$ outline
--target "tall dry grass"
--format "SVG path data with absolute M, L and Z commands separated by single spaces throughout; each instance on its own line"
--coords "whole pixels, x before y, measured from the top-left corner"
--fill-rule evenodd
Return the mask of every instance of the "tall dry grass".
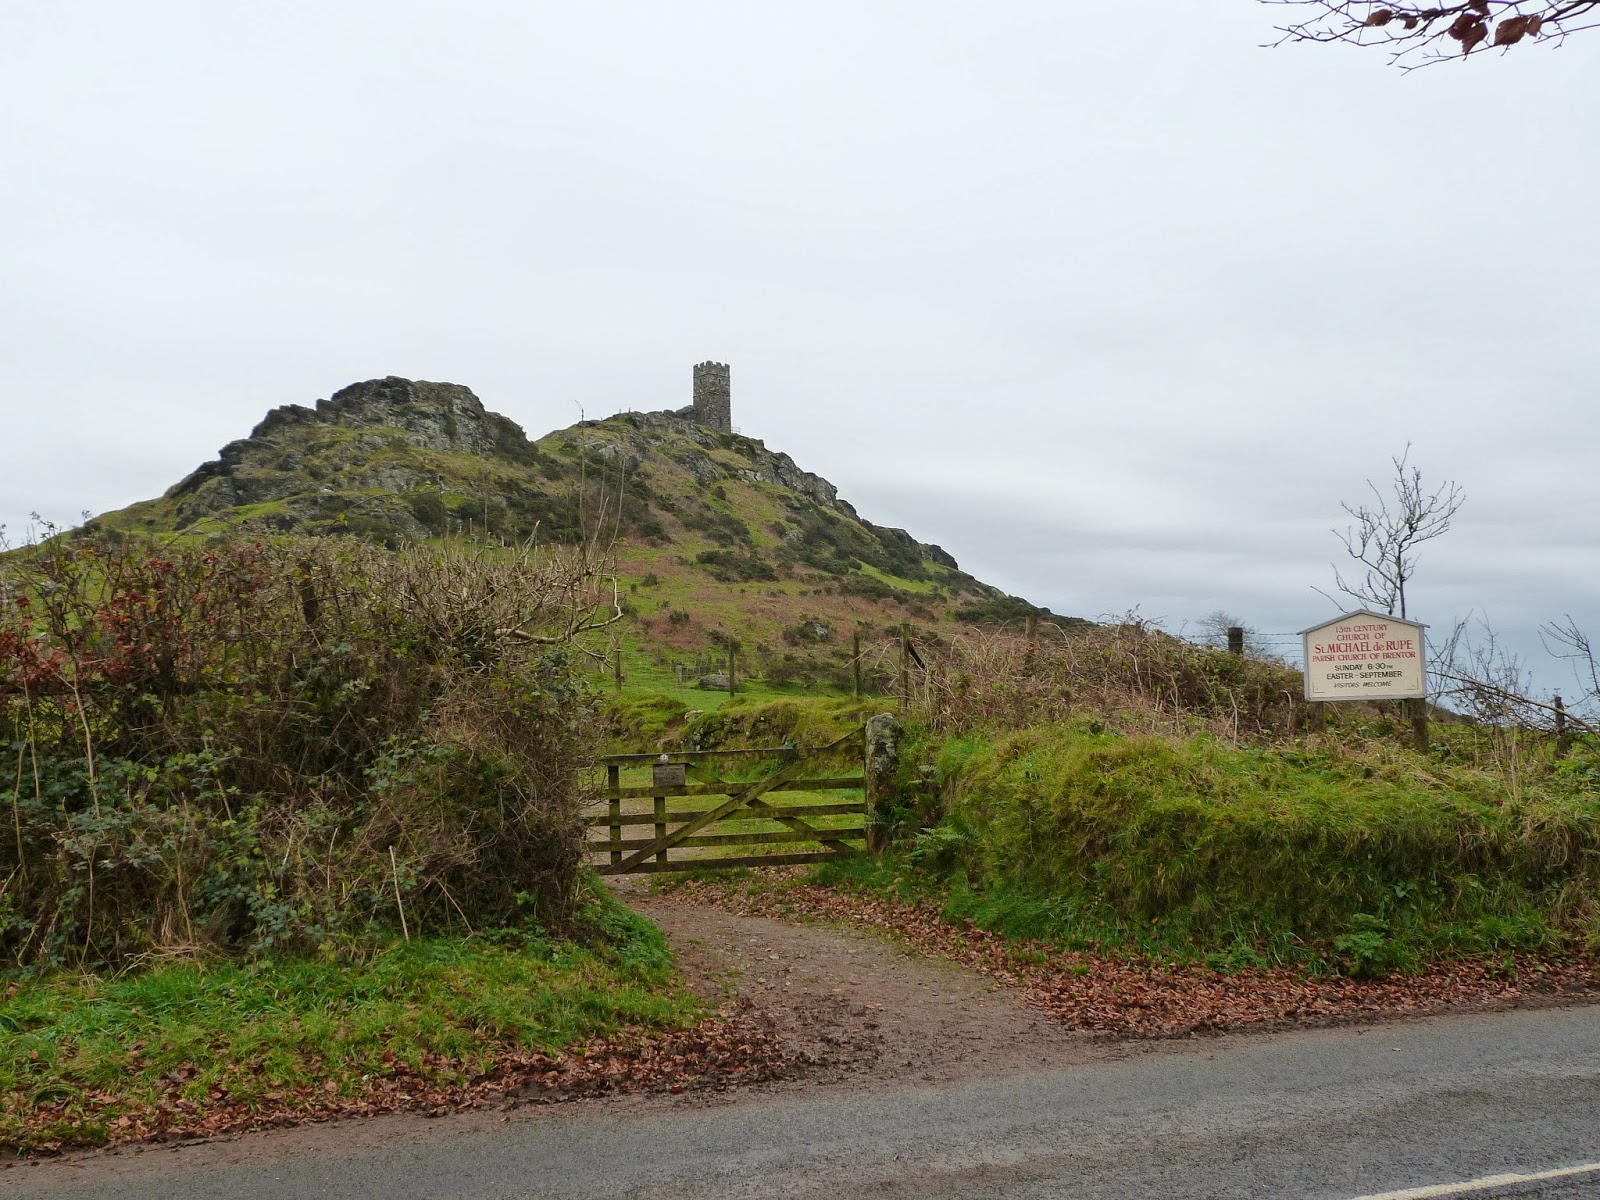
M 1050 723 L 1090 713 L 1123 732 L 1186 736 L 1205 730 L 1233 740 L 1270 738 L 1291 733 L 1306 718 L 1299 673 L 1281 662 L 1240 657 L 1178 639 L 1143 621 L 1126 620 L 1101 625 L 1065 627 L 1042 623 L 1031 637 L 1019 631 L 976 631 L 917 645 L 923 666 L 910 672 L 909 710 L 939 734 Z

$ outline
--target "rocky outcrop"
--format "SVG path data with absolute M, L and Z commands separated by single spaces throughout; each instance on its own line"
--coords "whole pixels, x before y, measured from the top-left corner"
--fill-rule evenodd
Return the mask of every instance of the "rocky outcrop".
M 520 436 L 522 429 L 498 414 L 489 414 L 474 393 L 466 386 L 389 377 L 352 384 L 317 403 L 314 409 L 299 405 L 284 406 L 270 412 L 251 434 L 252 440 L 266 438 L 281 430 L 318 423 L 355 428 L 375 428 L 401 430 L 410 444 L 426 449 L 462 451 L 477 454 L 494 454 L 510 426 Z
M 210 493 L 203 502 L 185 506 L 189 521 L 232 506 L 278 499 L 304 487 L 294 443 L 321 426 L 376 431 L 373 437 L 359 439 L 352 449 L 366 454 L 385 448 L 389 440 L 377 431 L 421 449 L 506 457 L 527 464 L 538 454 L 517 423 L 487 410 L 470 389 L 460 385 L 388 377 L 352 384 L 312 407 L 290 403 L 270 411 L 247 438 L 227 444 L 213 461 L 205 463 L 166 492 L 172 498 Z M 346 486 L 404 488 L 428 482 L 420 472 L 397 466 L 343 481 Z M 206 486 L 217 479 L 231 480 L 227 486 Z
M 766 451 L 764 445 L 753 466 L 740 473 L 753 482 L 764 482 L 786 487 L 812 500 L 819 505 L 855 515 L 853 507 L 838 498 L 837 488 L 824 478 L 800 469 L 786 453 Z

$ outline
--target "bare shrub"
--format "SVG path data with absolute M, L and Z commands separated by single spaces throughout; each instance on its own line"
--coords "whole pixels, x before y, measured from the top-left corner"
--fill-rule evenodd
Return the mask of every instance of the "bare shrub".
M 580 779 L 596 724 L 573 664 L 577 636 L 615 617 L 615 598 L 586 553 L 559 555 L 447 544 L 395 553 L 323 538 L 166 549 L 60 537 L 11 557 L 0 571 L 0 750 L 7 754 L 0 789 L 9 836 L 0 840 L 0 951 L 15 964 L 116 962 L 147 951 L 212 948 L 350 951 L 401 928 L 432 931 L 504 921 L 523 913 L 559 921 L 572 900 L 581 856 Z
M 1429 667 L 1430 682 L 1439 703 L 1463 717 L 1472 734 L 1474 764 L 1492 769 L 1506 781 L 1509 798 L 1519 799 L 1526 784 L 1547 774 L 1554 762 L 1572 753 L 1586 760 L 1591 759 L 1600 740 L 1600 672 L 1589 636 L 1570 617 L 1541 627 L 1540 636 L 1546 650 L 1554 657 L 1572 662 L 1577 690 L 1567 689 L 1567 697 L 1535 687 L 1534 673 L 1522 657 L 1505 647 L 1487 620 L 1460 620 L 1433 650 Z

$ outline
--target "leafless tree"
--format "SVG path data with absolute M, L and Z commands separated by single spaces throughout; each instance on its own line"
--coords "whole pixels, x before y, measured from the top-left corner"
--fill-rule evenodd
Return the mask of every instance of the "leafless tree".
M 1387 49 L 1392 61 L 1406 69 L 1434 62 L 1540 41 L 1559 45 L 1568 35 L 1600 25 L 1600 0 L 1461 0 L 1434 4 L 1395 3 L 1384 0 L 1260 0 L 1267 4 L 1294 10 L 1297 18 L 1278 26 L 1279 42 L 1336 42 Z
M 1352 560 L 1364 567 L 1360 578 L 1348 578 L 1335 566 L 1335 589 L 1360 604 L 1403 618 L 1407 617 L 1406 588 L 1419 562 L 1418 547 L 1446 532 L 1465 498 L 1465 491 L 1452 481 L 1446 481 L 1431 491 L 1424 489 L 1420 469 L 1409 463 L 1409 442 L 1401 455 L 1391 459 L 1394 473 L 1390 483 L 1392 494 L 1387 495 L 1368 479 L 1374 503 L 1355 506 L 1344 502 L 1341 507 L 1355 522 L 1344 531 L 1334 530 Z

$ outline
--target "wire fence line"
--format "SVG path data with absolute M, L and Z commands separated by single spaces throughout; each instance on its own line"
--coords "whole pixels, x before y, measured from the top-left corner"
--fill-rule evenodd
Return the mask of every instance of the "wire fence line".
M 1265 652 L 1275 657 L 1303 666 L 1303 638 L 1298 633 L 1257 631 L 1246 628 L 1244 638 L 1245 651 Z M 1186 638 L 1191 641 L 1217 649 L 1227 649 L 1226 641 L 1212 636 Z

